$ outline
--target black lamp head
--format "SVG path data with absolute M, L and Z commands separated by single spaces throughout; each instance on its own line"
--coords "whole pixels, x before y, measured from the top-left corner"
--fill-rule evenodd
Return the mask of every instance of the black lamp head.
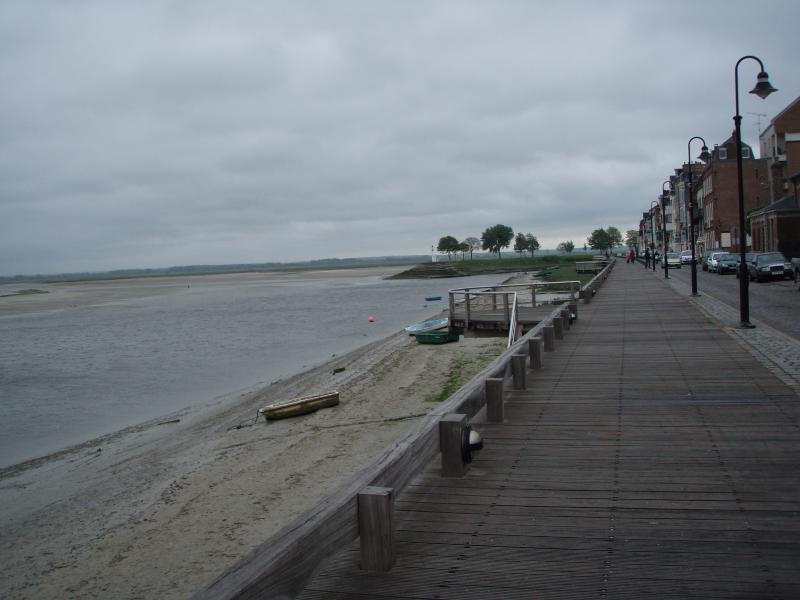
M 749 93 L 755 94 L 764 99 L 772 93 L 778 91 L 777 89 L 773 87 L 769 81 L 768 73 L 761 71 L 757 77 L 757 82 L 754 88 Z
M 704 162 L 707 162 L 711 160 L 711 155 L 706 145 L 703 145 L 701 151 L 700 156 L 699 154 L 698 159 Z

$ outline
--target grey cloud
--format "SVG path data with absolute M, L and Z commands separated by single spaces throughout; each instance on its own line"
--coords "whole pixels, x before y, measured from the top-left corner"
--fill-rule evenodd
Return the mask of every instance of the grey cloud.
M 763 102 L 747 98 L 742 110 L 775 114 L 800 94 L 795 65 L 800 46 L 792 28 L 800 12 L 793 2 L 777 1 L 758 7 L 740 1 L 703 3 L 567 2 L 547 6 L 526 2 L 274 2 L 72 3 L 8 1 L 0 5 L 0 78 L 9 83 L 0 99 L 0 274 L 200 263 L 265 261 L 331 256 L 426 252 L 441 234 L 478 235 L 487 226 L 501 221 L 535 234 L 546 247 L 571 238 L 579 245 L 596 226 L 633 227 L 671 169 L 685 161 L 686 139 L 698 134 L 717 144 L 731 132 L 733 63 L 744 53 L 761 54 L 780 92 Z M 752 145 L 757 133 L 752 119 L 745 119 L 745 134 Z M 747 65 L 743 83 L 754 79 L 755 67 Z

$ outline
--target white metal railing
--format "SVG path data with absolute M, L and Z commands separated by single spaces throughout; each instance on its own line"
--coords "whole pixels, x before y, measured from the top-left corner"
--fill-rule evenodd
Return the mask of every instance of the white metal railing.
M 517 293 L 513 291 L 513 300 L 510 319 L 509 320 L 509 332 L 508 339 L 507 348 L 511 346 L 516 340 L 517 320 Z

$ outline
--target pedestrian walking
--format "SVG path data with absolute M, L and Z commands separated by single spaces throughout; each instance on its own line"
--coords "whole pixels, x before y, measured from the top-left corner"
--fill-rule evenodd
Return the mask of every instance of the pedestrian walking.
M 645 268 L 648 269 L 650 268 L 651 255 L 650 250 L 648 247 L 645 252 Z

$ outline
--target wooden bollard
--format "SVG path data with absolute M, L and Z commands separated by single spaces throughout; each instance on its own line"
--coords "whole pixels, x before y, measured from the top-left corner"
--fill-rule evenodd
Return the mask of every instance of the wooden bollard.
M 467 418 L 465 414 L 452 413 L 443 416 L 439 422 L 439 429 L 442 473 L 442 477 L 461 477 L 466 473 L 467 467 L 462 452 L 463 431 L 467 424 Z
M 544 352 L 551 352 L 555 351 L 555 334 L 553 325 L 547 325 L 542 328 L 543 340 Z
M 560 315 L 556 317 L 553 320 L 554 336 L 556 340 L 563 340 L 563 320 Z
M 389 571 L 394 563 L 393 522 L 393 488 L 367 486 L 357 495 L 358 511 L 358 521 L 360 544 L 361 569 L 368 571 Z
M 588 287 L 584 289 L 582 289 L 580 294 L 585 303 L 588 304 L 591 302 L 592 294 L 592 290 Z
M 513 388 L 519 390 L 526 389 L 526 354 L 516 354 L 511 356 L 511 363 L 513 378 Z
M 571 325 L 569 315 L 569 309 L 565 306 L 561 311 L 561 316 L 563 324 L 563 328 L 565 332 L 569 330 Z
M 540 370 L 542 367 L 542 356 L 544 343 L 542 337 L 537 336 L 529 339 L 529 351 L 531 368 L 535 370 Z
M 504 380 L 501 378 L 487 378 L 485 381 L 485 388 L 487 411 L 487 421 L 492 422 L 503 422 L 504 418 Z
M 576 302 L 572 302 L 567 305 L 575 320 L 577 320 L 578 316 L 578 303 Z

